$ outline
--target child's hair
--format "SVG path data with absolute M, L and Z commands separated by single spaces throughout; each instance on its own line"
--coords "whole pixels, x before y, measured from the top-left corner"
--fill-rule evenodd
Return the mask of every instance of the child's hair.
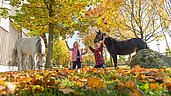
M 79 43 L 76 41 L 75 41 L 73 45 L 73 47 L 77 46 L 75 45 Z

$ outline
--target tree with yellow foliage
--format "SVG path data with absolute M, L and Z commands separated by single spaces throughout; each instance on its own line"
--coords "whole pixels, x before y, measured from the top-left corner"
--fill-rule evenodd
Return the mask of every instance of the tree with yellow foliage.
M 70 34 L 75 30 L 79 30 L 83 33 L 84 31 L 85 33 L 88 28 L 86 27 L 90 25 L 88 24 L 88 20 L 83 18 L 83 16 L 85 12 L 85 10 L 89 3 L 90 5 L 92 1 L 92 0 L 67 0 L 13 0 L 9 3 L 13 6 L 17 6 L 16 16 L 12 16 L 11 18 L 15 21 L 13 23 L 17 29 L 20 29 L 24 28 L 30 31 L 32 35 L 44 35 L 45 32 L 49 33 L 49 39 L 46 65 L 46 68 L 48 68 L 52 67 L 52 63 L 51 61 L 53 50 L 52 52 L 53 46 L 54 34 L 56 38 L 60 36 L 65 37 L 65 34 Z
M 68 49 L 65 43 L 65 41 L 61 40 L 56 40 L 58 41 L 54 42 L 53 52 L 52 59 L 54 63 L 56 66 L 69 64 L 70 62 L 70 52 L 69 54 Z
M 103 31 L 108 32 L 109 35 L 114 34 L 115 37 L 121 37 L 118 39 L 124 39 L 132 37 L 138 37 L 143 39 L 146 41 L 150 42 L 163 36 L 163 33 L 161 29 L 164 28 L 164 24 L 168 29 L 169 22 L 171 21 L 165 20 L 169 18 L 168 17 L 164 9 L 164 0 L 156 0 L 158 1 L 150 0 L 104 0 L 100 3 L 99 3 L 91 8 L 89 10 L 86 14 L 87 14 L 87 18 L 91 18 L 96 24 L 95 26 L 96 26 Z

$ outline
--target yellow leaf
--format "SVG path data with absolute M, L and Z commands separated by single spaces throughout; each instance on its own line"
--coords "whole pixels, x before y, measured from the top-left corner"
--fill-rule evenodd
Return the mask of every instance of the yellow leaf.
M 141 75 L 142 80 L 143 79 L 146 79 L 146 75 Z
M 77 80 L 76 85 L 81 87 L 85 85 L 85 82 L 78 81 Z
M 5 81 L 4 80 L 0 80 L 0 85 L 5 86 Z
M 20 78 L 20 82 L 25 83 L 29 82 L 34 78 Z
M 169 76 L 165 76 L 164 78 L 164 82 L 168 82 L 171 83 L 171 78 Z

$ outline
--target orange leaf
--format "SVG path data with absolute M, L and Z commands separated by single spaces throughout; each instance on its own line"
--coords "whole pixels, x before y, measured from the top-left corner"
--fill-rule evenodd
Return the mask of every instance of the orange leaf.
M 98 78 L 91 78 L 91 77 L 87 79 L 87 83 L 89 87 L 97 89 L 104 88 L 106 88 L 106 86 L 102 80 Z
M 88 66 L 84 66 L 83 69 L 84 70 L 89 70 L 89 67 Z
M 125 82 L 125 87 L 133 89 L 137 88 L 136 87 L 136 83 L 134 81 L 130 80 L 126 81 L 128 82 Z
M 97 71 L 97 69 L 96 68 L 92 68 L 88 70 L 91 72 L 96 73 Z
M 132 96 L 139 96 L 139 94 L 134 92 L 133 94 L 132 92 Z
M 150 86 L 151 89 L 156 89 L 157 88 L 157 84 L 153 83 L 151 83 Z
M 171 92 L 171 83 L 166 82 L 166 86 L 169 92 Z

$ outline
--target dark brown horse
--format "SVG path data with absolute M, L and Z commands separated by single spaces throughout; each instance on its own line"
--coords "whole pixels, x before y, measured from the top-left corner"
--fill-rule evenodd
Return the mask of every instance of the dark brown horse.
M 144 49 L 148 49 L 147 44 L 143 39 L 139 38 L 134 38 L 122 41 L 119 41 L 109 36 L 105 33 L 104 33 L 99 30 L 99 33 L 98 31 L 94 40 L 94 42 L 97 42 L 104 39 L 104 43 L 108 51 L 112 57 L 114 62 L 115 67 L 117 67 L 117 55 L 127 55 L 139 50 Z M 107 38 L 104 38 L 105 37 Z

